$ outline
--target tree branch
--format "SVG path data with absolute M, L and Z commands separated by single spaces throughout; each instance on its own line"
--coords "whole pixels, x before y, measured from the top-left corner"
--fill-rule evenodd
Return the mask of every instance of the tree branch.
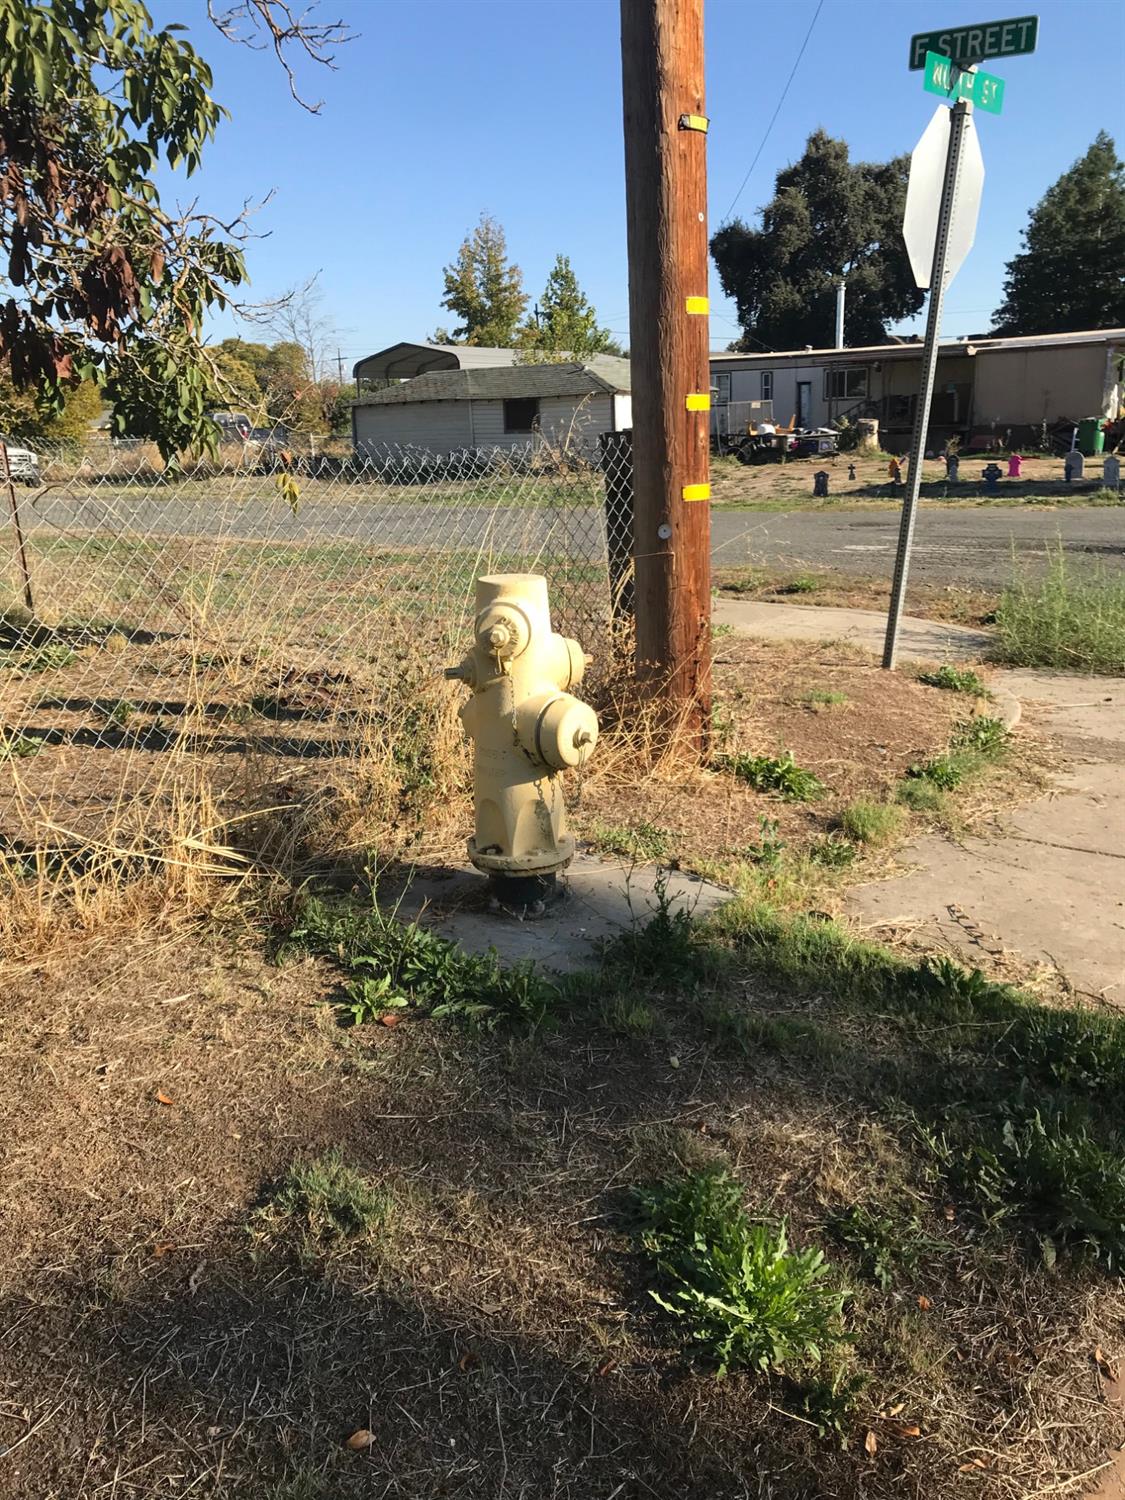
M 356 39 L 343 20 L 321 22 L 310 19 L 316 4 L 297 16 L 287 0 L 235 0 L 225 9 L 219 9 L 216 0 L 207 0 L 208 17 L 226 39 L 257 51 L 270 46 L 286 74 L 293 99 L 310 113 L 319 114 L 323 101 L 310 103 L 299 93 L 294 67 L 287 53 L 288 49 L 295 48 L 310 60 L 332 70 L 336 67 L 334 49 Z

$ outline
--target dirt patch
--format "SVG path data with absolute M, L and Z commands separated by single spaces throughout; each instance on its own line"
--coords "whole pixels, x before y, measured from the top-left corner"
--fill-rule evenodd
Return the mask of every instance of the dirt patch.
M 714 583 L 724 594 L 758 600 L 812 606 L 886 610 L 890 601 L 890 581 L 885 577 L 862 577 L 830 569 L 765 566 L 717 570 Z M 967 625 L 983 625 L 993 622 L 998 594 L 976 589 L 911 582 L 909 613 L 923 618 Z
M 809 802 L 788 801 L 773 793 L 756 791 L 729 773 L 703 769 L 645 778 L 591 775 L 575 818 L 581 831 L 596 840 L 605 829 L 646 823 L 670 835 L 668 852 L 684 865 L 716 874 L 722 864 L 746 858 L 748 847 L 760 853 L 763 837 L 781 843 L 790 856 L 806 855 L 835 830 L 843 807 L 859 799 L 885 800 L 909 766 L 943 751 L 955 726 L 973 707 L 959 696 L 923 685 L 908 673 L 884 674 L 866 654 L 838 644 L 770 643 L 731 637 L 715 642 L 716 755 L 741 751 L 770 755 L 792 751 L 797 762 L 824 782 L 825 794 Z

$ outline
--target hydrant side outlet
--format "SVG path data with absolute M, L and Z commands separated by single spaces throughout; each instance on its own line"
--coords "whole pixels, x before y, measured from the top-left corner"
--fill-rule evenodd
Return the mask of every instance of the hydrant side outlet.
M 598 725 L 594 711 L 566 690 L 583 676 L 587 658 L 579 644 L 551 629 L 546 580 L 537 574 L 498 574 L 477 579 L 474 645 L 458 668 L 446 669 L 473 689 L 473 695 L 460 712 L 474 747 L 475 833 L 468 846 L 469 857 L 476 867 L 495 877 L 550 876 L 573 858 L 575 840 L 567 833 L 560 770 L 585 764 L 597 743 Z

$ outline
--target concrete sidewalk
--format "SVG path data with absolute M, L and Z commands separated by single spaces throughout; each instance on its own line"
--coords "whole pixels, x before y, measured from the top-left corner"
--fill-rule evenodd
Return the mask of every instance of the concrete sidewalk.
M 887 620 L 886 612 L 838 608 L 766 603 L 722 597 L 713 601 L 712 622 L 727 625 L 737 632 L 772 639 L 843 640 L 881 656 Z M 988 650 L 992 636 L 986 631 L 906 616 L 902 617 L 898 648 L 902 657 L 911 660 L 976 660 Z
M 1015 671 L 995 673 L 994 682 L 1016 695 L 1052 739 L 1079 763 L 1057 775 L 1049 794 L 997 819 L 994 832 L 956 842 L 934 833 L 901 850 L 898 861 L 915 866 L 911 873 L 853 889 L 846 907 L 851 915 L 874 929 L 911 925 L 918 935 L 975 963 L 1002 949 L 1054 965 L 1078 991 L 1125 1007 L 1125 680 Z
M 994 671 L 988 679 L 999 695 L 1012 694 L 1071 762 L 1045 795 L 997 819 L 990 833 L 958 842 L 938 833 L 924 836 L 899 852 L 899 863 L 913 868 L 895 878 L 854 887 L 844 909 L 876 936 L 904 926 L 928 945 L 982 966 L 990 953 L 1014 952 L 1029 960 L 1053 964 L 1078 991 L 1125 1007 L 1125 679 L 1023 671 Z M 713 616 L 742 633 L 773 639 L 845 639 L 880 654 L 886 617 L 872 612 L 721 600 Z M 988 633 L 904 618 L 901 648 L 904 658 L 978 657 L 988 648 Z

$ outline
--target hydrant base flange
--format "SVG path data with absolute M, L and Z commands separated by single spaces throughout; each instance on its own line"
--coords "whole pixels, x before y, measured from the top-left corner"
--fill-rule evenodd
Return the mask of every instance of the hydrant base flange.
M 515 878 L 527 876 L 539 877 L 553 873 L 566 867 L 573 858 L 576 848 L 576 841 L 572 835 L 562 835 L 558 840 L 556 849 L 535 851 L 512 855 L 478 852 L 476 838 L 469 838 L 467 846 L 469 858 L 474 866 L 488 875 Z

